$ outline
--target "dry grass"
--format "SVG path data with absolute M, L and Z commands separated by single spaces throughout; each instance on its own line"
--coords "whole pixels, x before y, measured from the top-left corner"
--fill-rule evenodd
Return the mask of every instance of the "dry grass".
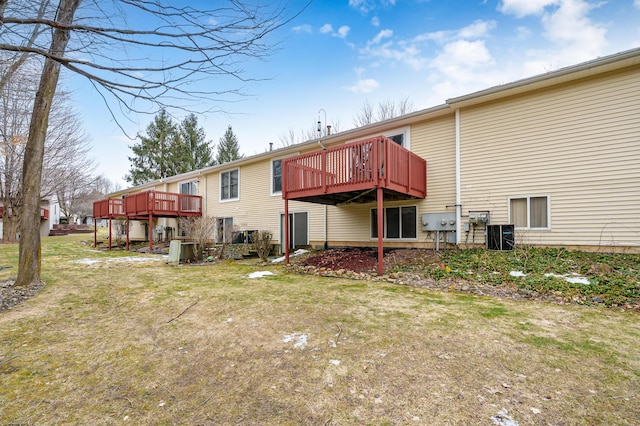
M 640 424 L 640 320 L 637 312 L 503 300 L 370 282 L 289 274 L 279 266 L 258 266 L 250 262 L 220 263 L 208 266 L 171 267 L 156 258 L 141 262 L 130 259 L 151 257 L 123 252 L 95 252 L 84 242 L 86 235 L 44 239 L 43 278 L 49 283 L 40 294 L 14 309 L 0 313 L 0 424 L 196 424 L 492 424 L 491 418 L 504 408 L 521 425 Z M 11 263 L 15 268 L 0 271 L 0 281 L 9 278 L 17 266 L 16 246 L 0 246 L 0 264 Z M 267 269 L 276 275 L 249 280 L 248 273 Z M 89 265 L 76 260 L 90 258 L 100 262 Z

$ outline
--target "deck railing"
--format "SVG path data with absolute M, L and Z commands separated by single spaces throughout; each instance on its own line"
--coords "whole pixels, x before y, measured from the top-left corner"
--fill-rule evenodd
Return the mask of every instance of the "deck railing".
M 49 210 L 45 208 L 40 208 L 40 218 L 41 220 L 45 220 L 49 219 Z M 3 216 L 4 212 L 4 207 L 0 205 L 0 217 Z M 7 210 L 7 214 L 8 216 L 12 216 L 12 210 L 10 206 Z
M 124 209 L 127 216 L 146 215 L 150 214 L 160 216 L 177 216 L 202 215 L 202 196 L 156 191 L 151 190 L 126 196 L 124 200 Z
M 105 199 L 94 202 L 93 207 L 93 215 L 95 219 L 125 217 L 124 204 L 124 199 Z
M 426 161 L 422 158 L 384 136 L 377 137 L 300 155 L 283 160 L 283 198 L 294 199 L 317 195 L 363 190 L 380 187 L 422 198 L 426 197 Z

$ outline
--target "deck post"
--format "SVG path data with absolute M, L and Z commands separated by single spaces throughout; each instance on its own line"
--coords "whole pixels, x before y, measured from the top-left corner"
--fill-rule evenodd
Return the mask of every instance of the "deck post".
M 97 246 L 97 219 L 94 218 L 94 248 L 98 247 Z
M 112 248 L 112 219 L 110 214 L 109 219 L 109 250 L 113 249 Z
M 285 198 L 284 217 L 284 228 L 285 258 L 285 264 L 289 264 L 290 251 L 289 248 L 289 230 L 288 199 Z
M 148 234 L 149 232 L 149 247 L 150 251 L 153 251 L 153 216 L 151 212 L 149 215 Z
M 127 215 L 126 220 L 126 249 L 128 252 L 130 244 L 129 235 L 129 227 L 130 225 L 129 218 Z
M 383 249 L 383 218 L 384 214 L 383 207 L 383 198 L 384 194 L 382 186 L 378 186 L 377 191 L 377 219 L 378 241 L 378 261 L 377 272 L 378 276 L 382 276 L 384 273 L 384 267 L 383 260 L 384 256 Z

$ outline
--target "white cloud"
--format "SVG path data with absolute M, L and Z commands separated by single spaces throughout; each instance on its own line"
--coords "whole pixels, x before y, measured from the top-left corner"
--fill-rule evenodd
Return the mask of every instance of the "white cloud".
M 352 8 L 357 10 L 363 13 L 367 13 L 379 7 L 384 7 L 395 6 L 397 0 L 382 0 L 378 1 L 374 0 L 349 0 L 348 4 Z
M 442 74 L 447 76 L 452 79 L 464 82 L 475 81 L 478 70 L 485 68 L 495 63 L 484 42 L 485 41 L 473 41 L 459 40 L 446 44 L 436 58 L 432 61 L 432 65 Z
M 461 29 L 457 33 L 457 37 L 466 39 L 483 37 L 487 36 L 490 30 L 496 28 L 496 21 L 488 21 L 476 20 L 475 22 Z
M 366 70 L 364 67 L 355 67 L 353 70 L 356 74 L 359 77 L 363 75 Z
M 350 27 L 344 25 L 340 27 L 337 32 L 333 34 L 335 36 L 341 38 L 345 38 L 348 34 L 350 30 Z
M 579 49 L 580 57 L 589 58 L 597 56 L 606 45 L 606 30 L 603 26 L 593 23 L 587 16 L 589 11 L 594 7 L 582 0 L 563 0 L 559 8 L 552 13 L 545 13 L 542 19 L 542 22 L 545 29 L 545 36 L 553 42 L 569 47 L 568 51 Z
M 311 25 L 307 24 L 302 24 L 304 25 L 299 25 L 292 28 L 292 29 L 294 32 L 303 33 L 312 33 L 312 29 Z
M 362 79 L 357 81 L 355 85 L 346 88 L 346 90 L 359 94 L 365 94 L 371 92 L 379 87 L 379 83 L 374 79 Z
M 458 39 L 474 39 L 488 36 L 490 31 L 497 27 L 497 22 L 492 20 L 489 21 L 477 20 L 471 24 L 460 29 L 456 30 L 444 30 L 420 34 L 412 39 L 411 42 L 418 43 L 429 41 L 434 41 L 439 43 L 443 43 Z
M 501 4 L 497 7 L 499 11 L 505 14 L 512 14 L 519 18 L 530 15 L 539 15 L 543 13 L 546 7 L 558 4 L 560 0 L 502 0 Z
M 634 7 L 638 8 L 639 10 L 640 8 L 640 0 L 634 0 Z
M 532 32 L 529 28 L 522 26 L 518 26 L 516 29 L 516 35 L 519 40 L 524 40 L 528 39 L 532 36 Z
M 381 31 L 368 43 L 373 44 L 379 44 L 382 40 L 386 38 L 390 38 L 393 34 L 393 30 L 387 29 Z
M 322 26 L 319 31 L 324 34 L 333 32 L 333 27 L 332 25 L 327 23 Z
M 380 25 L 380 21 L 378 17 L 376 16 L 371 19 L 371 25 L 378 27 Z M 640 2 L 640 0 L 636 0 L 639 2 Z

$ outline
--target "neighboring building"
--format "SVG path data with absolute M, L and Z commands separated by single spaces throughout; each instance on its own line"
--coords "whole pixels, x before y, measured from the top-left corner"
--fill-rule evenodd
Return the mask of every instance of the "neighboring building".
M 40 206 L 40 233 L 41 237 L 48 236 L 51 229 L 53 229 L 53 225 L 58 223 L 60 216 L 60 210 L 56 196 L 45 199 L 41 199 Z M 0 201 L 0 239 L 2 238 L 3 232 L 3 225 L 2 216 L 4 209 Z
M 385 247 L 410 247 L 441 248 L 454 243 L 462 248 L 485 244 L 486 224 L 514 225 L 516 244 L 555 246 L 593 250 L 640 252 L 640 49 L 636 49 L 448 100 L 442 105 L 322 138 L 165 179 L 111 194 L 115 198 L 151 190 L 183 194 L 196 194 L 202 197 L 201 214 L 218 218 L 220 229 L 251 230 L 271 230 L 277 242 L 284 242 L 284 219 L 283 182 L 309 189 L 313 184 L 300 178 L 318 175 L 320 169 L 304 165 L 308 154 L 327 148 L 328 152 L 348 144 L 383 135 L 426 161 L 426 198 L 413 193 L 388 191 L 392 198 L 385 198 L 382 230 Z M 335 247 L 340 246 L 377 246 L 377 205 L 369 189 L 330 199 L 320 194 L 289 198 L 291 246 Z M 369 176 L 371 169 L 356 169 L 364 157 L 372 156 L 370 146 L 351 150 L 324 163 L 332 168 L 345 159 L 346 177 L 330 176 L 330 183 L 353 182 L 357 172 Z M 148 238 L 150 230 L 178 229 L 175 217 L 143 219 L 140 215 L 130 231 L 131 238 Z M 390 165 L 379 163 L 378 176 L 391 175 Z M 294 160 L 281 161 L 295 156 L 305 170 L 292 171 Z M 322 175 L 327 186 L 329 175 Z

